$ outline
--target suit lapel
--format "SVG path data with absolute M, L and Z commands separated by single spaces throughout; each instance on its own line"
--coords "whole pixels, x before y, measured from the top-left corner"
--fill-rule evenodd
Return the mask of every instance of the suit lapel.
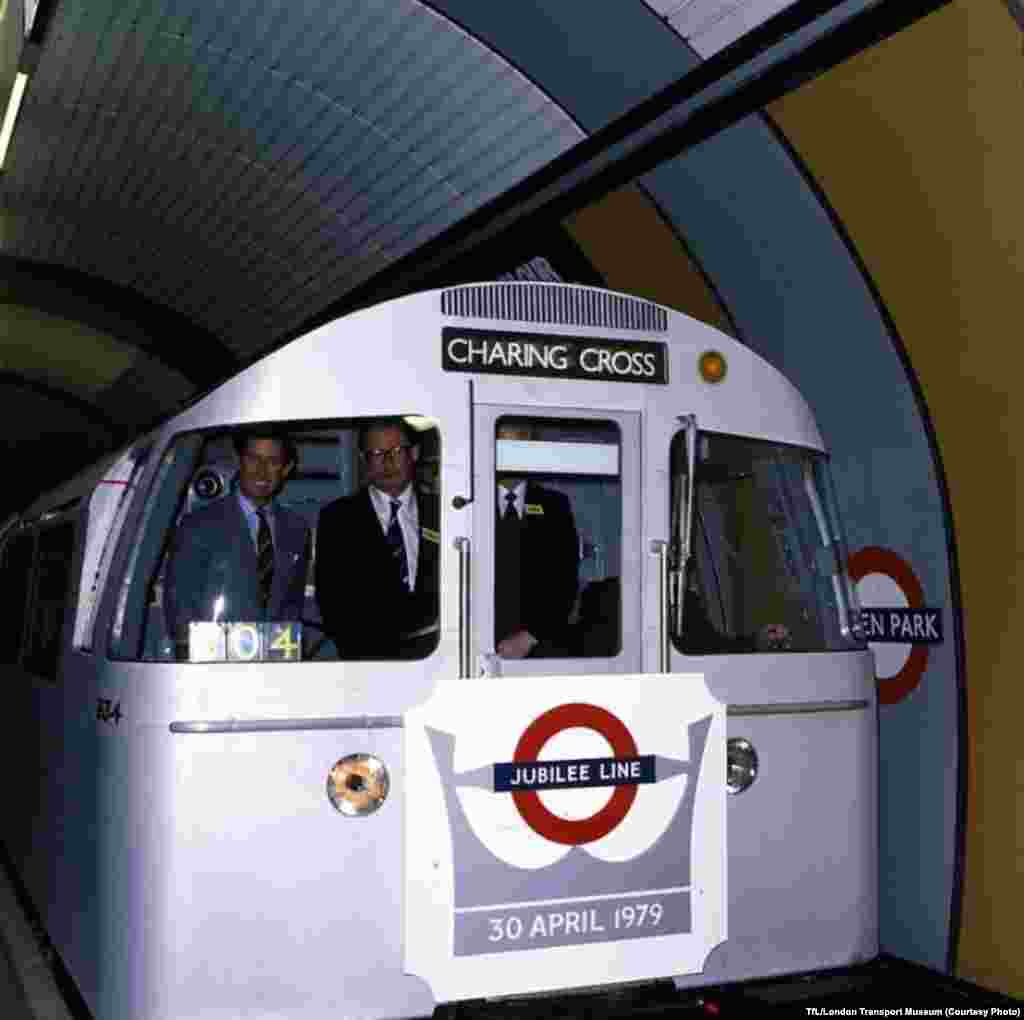
M 256 552 L 250 529 L 240 502 L 240 496 L 236 491 L 229 500 L 224 501 L 225 511 L 225 524 L 234 534 L 236 543 L 242 563 L 247 569 L 256 570 Z
M 372 543 L 370 547 L 378 550 L 377 555 L 390 556 L 390 551 L 368 487 L 363 490 L 361 501 L 362 511 L 360 515 L 361 521 L 361 527 L 364 531 L 366 540 Z
M 415 591 L 432 590 L 436 584 L 438 555 L 440 536 L 437 515 L 438 503 L 436 499 L 416 490 L 419 530 L 418 560 Z
M 295 580 L 295 573 L 303 559 L 307 537 L 307 531 L 300 517 L 283 508 L 279 507 L 276 512 L 275 518 L 277 541 L 275 549 L 275 571 L 272 600 L 273 606 L 279 606 L 284 600 L 289 588 Z
M 527 506 L 541 505 L 540 495 L 534 486 L 528 483 L 524 491 L 522 512 L 523 532 L 531 532 L 536 526 L 538 521 L 542 519 L 541 515 L 528 513 Z
M 302 550 L 296 545 L 303 529 L 293 526 L 294 522 L 290 513 L 282 508 L 278 508 L 275 515 L 277 546 L 275 550 L 275 568 L 290 571 Z

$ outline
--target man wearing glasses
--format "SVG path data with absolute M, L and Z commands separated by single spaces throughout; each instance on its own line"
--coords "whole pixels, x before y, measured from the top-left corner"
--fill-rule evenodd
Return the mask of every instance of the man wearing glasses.
M 324 507 L 319 517 L 316 570 L 316 592 L 325 629 L 343 659 L 414 659 L 426 656 L 436 643 L 438 632 L 438 507 L 436 497 L 417 490 L 415 478 L 420 449 L 417 435 L 402 418 L 374 420 L 360 428 L 359 446 L 367 483 L 363 489 Z

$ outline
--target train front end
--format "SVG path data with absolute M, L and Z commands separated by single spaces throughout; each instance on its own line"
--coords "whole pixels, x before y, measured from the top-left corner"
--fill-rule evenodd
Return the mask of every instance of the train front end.
M 289 1018 L 429 1016 L 438 1005 L 670 981 L 677 989 L 848 964 L 877 953 L 876 744 L 873 666 L 862 639 L 824 447 L 805 402 L 782 375 L 733 340 L 684 316 L 633 297 L 562 285 L 484 284 L 404 298 L 326 326 L 255 365 L 156 433 L 123 510 L 99 545 L 90 645 L 68 653 L 67 763 L 98 766 L 92 818 L 69 814 L 101 834 L 88 890 L 61 879 L 83 922 L 55 940 L 98 1018 Z M 242 499 L 256 470 L 273 479 L 274 577 L 261 592 L 261 522 Z

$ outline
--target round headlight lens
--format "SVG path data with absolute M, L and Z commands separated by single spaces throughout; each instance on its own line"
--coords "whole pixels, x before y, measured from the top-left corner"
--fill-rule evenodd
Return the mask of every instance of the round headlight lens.
M 758 756 L 752 744 L 744 738 L 730 738 L 727 742 L 727 791 L 731 794 L 738 794 L 743 792 L 751 786 L 758 774 Z
M 382 805 L 388 794 L 390 786 L 389 775 L 384 763 L 373 755 L 355 752 L 341 759 L 329 770 L 326 784 L 328 797 L 335 809 L 345 816 L 356 817 L 372 814 Z

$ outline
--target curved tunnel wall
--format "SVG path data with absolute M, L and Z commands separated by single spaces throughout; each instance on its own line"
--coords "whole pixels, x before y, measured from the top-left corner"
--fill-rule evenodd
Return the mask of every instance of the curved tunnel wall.
M 1024 707 L 1017 641 L 1022 582 L 1021 473 L 1016 443 L 1024 428 L 1018 394 L 1024 361 L 1018 340 L 1020 287 L 1024 265 L 1024 208 L 1019 198 L 1024 146 L 1019 128 L 1024 38 L 1003 3 L 957 1 L 780 102 L 772 113 L 813 169 L 881 291 L 927 397 L 947 477 L 958 548 L 966 644 L 967 789 L 962 914 L 956 974 L 1016 996 L 1024 995 L 1024 969 L 1019 948 L 1020 917 L 1024 908 L 1024 843 L 1019 722 Z M 934 697 L 948 698 L 952 675 L 929 666 L 918 696 L 883 711 L 883 738 L 894 756 L 893 737 L 918 738 L 931 755 L 920 767 L 921 812 L 934 793 L 935 777 L 955 752 L 953 733 L 929 710 Z M 935 859 L 937 845 L 923 839 L 917 849 L 923 870 Z M 914 768 L 905 752 L 893 764 Z M 898 844 L 890 850 L 911 857 L 911 849 Z

